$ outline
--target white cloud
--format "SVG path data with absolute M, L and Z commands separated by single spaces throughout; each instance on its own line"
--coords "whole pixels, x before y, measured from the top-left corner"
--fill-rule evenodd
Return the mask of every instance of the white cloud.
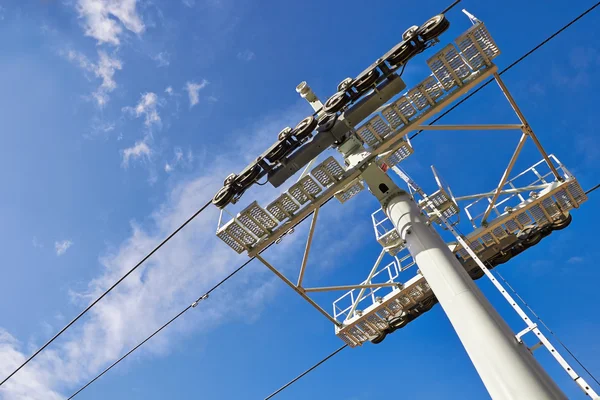
M 32 240 L 32 244 L 34 248 L 42 248 L 44 247 L 43 243 L 42 243 L 34 236 Z
M 102 79 L 102 82 L 96 91 L 92 93 L 92 97 L 96 100 L 98 106 L 102 107 L 108 102 L 109 98 L 108 94 L 115 90 L 117 87 L 116 81 L 114 79 L 115 72 L 122 69 L 122 64 L 120 60 L 114 56 L 110 56 L 105 52 L 101 50 L 98 51 L 98 63 L 92 63 L 84 54 L 71 50 L 66 53 L 67 59 L 75 63 L 85 71 L 94 74 L 96 78 Z
M 159 101 L 159 97 L 154 93 L 152 92 L 142 93 L 139 103 L 134 107 L 124 107 L 122 110 L 125 112 L 129 112 L 137 117 L 144 116 L 145 120 L 144 122 L 146 126 L 150 127 L 161 123 L 161 119 L 158 113 L 157 108 Z
M 168 86 L 165 90 L 164 92 L 168 94 L 170 96 L 174 95 L 174 92 L 172 86 Z
M 181 147 L 175 147 L 173 150 L 174 156 L 171 162 L 166 163 L 164 168 L 165 172 L 169 173 L 174 171 L 176 167 L 181 166 L 188 168 L 192 166 L 192 163 L 194 159 L 193 153 L 191 149 L 188 149 L 186 155 Z
M 569 258 L 567 262 L 567 263 L 572 264 L 578 264 L 584 262 L 584 258 L 580 256 L 574 256 L 570 258 Z
M 137 141 L 134 146 L 122 150 L 122 159 L 123 157 L 122 166 L 126 169 L 129 165 L 130 159 L 144 159 L 148 160 L 152 153 L 151 149 L 145 141 Z
M 66 253 L 69 248 L 74 244 L 71 240 L 63 240 L 61 241 L 56 241 L 55 244 L 56 256 L 60 256 Z
M 241 52 L 240 51 L 237 55 L 237 58 L 243 61 L 247 62 L 251 61 L 255 59 L 255 53 L 249 50 L 245 50 Z
M 99 44 L 108 43 L 117 46 L 120 44 L 120 38 L 123 33 L 123 27 L 136 34 L 141 34 L 145 28 L 144 24 L 136 9 L 137 0 L 78 0 L 76 7 L 80 17 L 84 20 L 84 26 L 86 35 L 92 37 L 97 40 Z
M 185 228 L 138 270 L 133 273 L 92 309 L 84 320 L 70 330 L 67 336 L 42 353 L 0 388 L 0 395 L 4 400 L 31 399 L 58 399 L 71 392 L 134 346 L 248 258 L 236 254 L 213 235 L 218 213 L 217 208 L 210 207 Z M 92 280 L 84 293 L 73 293 L 73 299 L 83 306 L 88 304 L 134 265 L 158 243 L 197 210 L 199 199 L 205 200 L 222 185 L 222 179 L 232 171 L 238 171 L 246 164 L 245 152 L 224 154 L 212 160 L 202 175 L 192 180 L 182 181 L 166 194 L 164 202 L 147 218 L 143 218 L 145 226 L 132 222 L 130 236 L 99 259 L 103 267 L 97 278 Z M 190 311 L 175 324 L 164 330 L 134 354 L 138 357 L 168 353 L 171 342 L 180 340 L 182 335 L 212 329 L 224 322 L 250 323 L 282 284 L 261 265 L 253 263 L 217 290 L 198 308 L 201 312 Z M 306 225 L 277 245 L 270 249 L 265 257 L 275 265 L 287 267 L 291 261 L 299 261 L 291 268 L 297 268 L 304 248 Z M 30 352 L 7 332 L 0 329 L 0 376 L 7 376 Z M 244 139 L 261 148 L 268 145 L 276 128 L 297 122 L 305 114 L 302 110 L 286 117 L 260 121 Z M 248 193 L 246 198 L 253 197 L 263 205 L 272 199 L 274 189 Z M 137 150 L 130 153 L 148 154 L 150 149 L 137 142 Z M 320 219 L 320 226 L 327 226 L 326 214 Z M 188 156 L 181 150 L 182 160 Z M 180 152 L 173 151 L 177 159 Z
M 157 67 L 166 67 L 170 65 L 170 54 L 167 52 L 161 52 L 152 58 L 157 62 Z
M 190 107 L 192 107 L 199 103 L 199 91 L 208 85 L 209 81 L 203 80 L 199 83 L 191 82 L 187 82 L 185 88 L 185 89 L 188 93 L 190 102 Z

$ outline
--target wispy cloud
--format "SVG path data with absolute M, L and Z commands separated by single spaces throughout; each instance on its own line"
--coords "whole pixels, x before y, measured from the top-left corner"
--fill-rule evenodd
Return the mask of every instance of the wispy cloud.
M 152 152 L 148 144 L 144 141 L 138 141 L 131 147 L 122 150 L 122 164 L 123 168 L 127 168 L 131 159 L 135 160 L 140 159 L 145 160 L 149 160 L 151 156 Z
M 175 168 L 179 166 L 190 167 L 194 159 L 193 153 L 190 148 L 185 155 L 183 151 L 180 147 L 174 147 L 174 156 L 171 162 L 166 162 L 164 168 L 165 172 L 169 173 L 175 170 Z
M 158 125 L 161 123 L 161 119 L 157 109 L 159 103 L 159 99 L 156 93 L 151 92 L 147 92 L 142 94 L 140 99 L 138 103 L 135 107 L 123 107 L 123 112 L 129 113 L 137 117 L 144 116 L 144 122 L 147 127 L 151 127 L 153 125 Z
M 98 63 L 91 62 L 84 54 L 71 50 L 66 53 L 67 60 L 75 63 L 85 71 L 94 74 L 95 77 L 103 80 L 97 90 L 92 93 L 92 97 L 94 98 L 98 106 L 103 107 L 109 100 L 108 94 L 115 90 L 117 86 L 114 76 L 117 70 L 122 70 L 122 62 L 115 56 L 111 56 L 101 50 L 98 51 Z
M 65 397 L 58 391 L 70 391 L 117 359 L 228 273 L 244 260 L 214 236 L 214 224 L 218 217 L 218 209 L 211 207 L 201 214 L 146 263 L 93 308 L 79 327 L 75 327 L 65 339 L 39 355 L 26 367 L 0 388 L 0 395 L 5 400 L 29 398 L 54 400 Z M 198 209 L 198 199 L 207 199 L 207 193 L 214 193 L 222 184 L 222 179 L 232 170 L 240 170 L 247 161 L 242 153 L 232 151 L 211 161 L 202 175 L 190 180 L 181 181 L 165 194 L 165 200 L 141 223 L 132 222 L 130 236 L 100 258 L 102 268 L 98 276 L 90 282 L 85 292 L 74 292 L 72 298 L 82 306 L 88 304 L 134 265 L 160 241 Z M 277 285 L 274 277 L 258 264 L 250 264 L 247 268 L 213 293 L 201 313 L 191 318 L 184 318 L 155 337 L 135 354 L 142 357 L 168 353 L 172 341 L 187 333 L 209 330 L 226 321 L 253 318 L 274 295 Z M 0 376 L 7 376 L 26 356 L 29 350 L 7 332 L 0 329 Z M 244 139 L 265 147 L 272 140 L 272 132 L 279 127 L 295 122 L 304 115 L 304 110 L 294 110 L 293 115 L 278 116 L 256 125 Z M 300 258 L 304 247 L 300 228 L 295 234 L 269 250 L 268 259 L 278 265 L 288 265 L 290 248 L 294 255 Z M 273 192 L 261 191 L 257 199 L 263 205 L 272 199 Z M 175 159 L 187 159 L 186 151 L 174 151 Z M 320 222 L 327 225 L 326 214 Z
M 570 50 L 567 67 L 563 68 L 553 65 L 551 71 L 554 82 L 570 90 L 578 90 L 582 87 L 588 86 L 592 80 L 593 74 L 600 66 L 600 51 L 593 47 L 587 47 L 577 46 Z
M 55 242 L 55 246 L 56 256 L 60 256 L 66 253 L 69 248 L 74 244 L 71 240 L 65 239 L 67 240 L 57 241 Z
M 173 96 L 174 95 L 174 91 L 172 87 L 173 86 L 169 86 L 163 91 L 166 93 L 170 96 Z
M 584 258 L 580 256 L 573 256 L 567 260 L 567 263 L 572 264 L 578 264 L 584 262 Z
M 192 107 L 199 103 L 199 92 L 208 85 L 209 82 L 207 80 L 203 80 L 199 83 L 193 82 L 186 82 L 185 89 L 188 93 L 190 103 L 190 107 Z
M 170 65 L 170 54 L 167 52 L 161 52 L 159 53 L 153 57 L 153 60 L 157 62 L 157 66 L 160 67 L 166 67 Z
M 251 61 L 255 59 L 255 53 L 249 50 L 246 50 L 242 51 L 237 54 L 237 58 L 240 60 L 247 62 Z
M 78 0 L 76 6 L 79 15 L 83 20 L 85 34 L 97 40 L 99 44 L 108 43 L 117 46 L 121 43 L 121 37 L 123 33 L 123 27 L 128 30 L 136 34 L 141 34 L 145 28 L 144 24 L 136 9 L 137 0 Z
M 32 240 L 32 246 L 35 248 L 42 248 L 44 247 L 43 243 L 42 243 L 34 236 Z

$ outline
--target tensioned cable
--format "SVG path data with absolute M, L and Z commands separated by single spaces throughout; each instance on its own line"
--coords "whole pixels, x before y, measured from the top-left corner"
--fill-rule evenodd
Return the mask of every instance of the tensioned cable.
M 513 293 L 523 304 L 540 322 L 545 328 L 557 341 L 568 353 L 591 378 L 600 386 L 600 383 L 595 377 L 583 364 L 569 349 L 557 336 L 546 324 L 534 311 L 530 306 L 516 291 L 504 278 L 498 270 L 493 272 L 501 279 Z
M 212 203 L 209 201 L 185 222 L 164 240 L 146 256 L 85 309 L 39 349 L 34 353 L 14 371 L 0 383 L 2 385 L 41 352 L 96 304 L 150 257 L 206 208 Z M 585 11 L 553 34 L 517 60 L 498 73 L 501 75 L 509 70 L 569 27 L 598 6 L 600 2 L 597 3 Z M 439 120 L 457 107 L 484 87 L 488 85 L 493 79 L 490 79 L 458 102 L 435 119 L 428 124 L 431 125 Z M 124 358 L 181 315 L 188 310 L 185 310 L 171 320 L 143 342 L 141 343 L 123 357 Z M 409 138 L 412 139 L 423 131 L 419 131 Z M 337 353 L 335 352 L 322 361 L 322 363 Z M 586 194 L 597 189 L 600 185 L 589 190 Z M 298 377 L 297 380 L 313 369 L 309 369 L 305 374 Z M 337 350 L 339 351 L 346 346 Z
M 509 70 L 561 33 L 583 17 L 592 11 L 600 5 L 600 1 L 599 1 L 572 20 L 550 36 L 511 64 L 498 73 L 501 75 Z M 428 125 L 434 124 L 469 98 L 493 81 L 493 79 L 490 79 L 463 98 L 447 110 L 432 121 Z M 308 370 L 268 397 L 265 400 L 269 399 L 295 382 L 315 368 L 313 368 Z M 337 351 L 331 354 L 321 361 L 315 367 L 321 364 L 329 359 L 342 349 L 338 349 Z M 600 183 L 584 193 L 587 195 L 600 187 Z M 423 131 L 421 129 L 409 138 L 413 139 Z M 590 374 L 595 381 L 596 379 Z M 582 366 L 583 369 L 588 370 Z M 570 353 L 568 349 L 566 350 Z M 578 363 L 577 359 L 574 357 Z
M 600 1 L 591 7 L 572 20 L 536 46 L 498 73 L 498 75 L 501 75 L 508 71 L 551 40 L 557 36 L 576 22 L 600 5 Z M 427 125 L 432 125 L 459 106 L 494 80 L 493 78 L 484 83 L 472 92 L 467 95 L 451 107 L 445 111 Z M 410 137 L 411 140 L 420 134 L 424 130 L 419 130 Z
M 317 363 L 308 369 L 286 384 L 265 398 L 265 400 L 269 400 L 270 399 L 294 383 L 312 371 L 331 358 L 347 347 L 349 346 L 347 344 L 342 346 Z
M 67 400 L 71 399 L 122 361 L 140 347 L 190 309 L 196 307 L 200 301 L 205 299 L 216 289 L 232 277 L 256 258 L 252 257 L 206 292 L 205 294 L 201 296 L 193 303 L 185 308 L 171 319 L 155 331 L 145 339 L 96 376 L 73 394 Z M 308 214 L 294 225 L 294 227 L 302 222 L 312 214 Z M 275 243 L 273 242 L 258 253 L 261 253 L 265 251 Z M 328 203 L 333 197 L 331 197 L 322 204 L 321 207 Z
M 536 317 L 561 345 L 573 358 L 589 375 L 590 377 L 600 385 L 600 383 L 594 376 L 575 356 L 567 347 L 541 319 L 514 290 L 497 271 L 499 276 L 511 289 L 519 299 L 523 302 L 532 313 Z M 329 355 L 307 370 L 264 399 L 266 400 L 270 399 L 306 375 L 320 365 L 334 356 L 347 346 L 346 344 Z M 600 184 L 598 184 L 584 193 L 587 194 L 599 188 Z M 464 236 L 456 226 L 457 231 L 463 236 Z
M 67 400 L 74 398 L 78 394 L 118 364 L 157 334 L 189 310 L 196 307 L 201 301 L 207 299 L 212 292 L 236 274 L 251 262 L 255 258 L 252 257 L 211 288 L 204 294 L 191 304 L 186 307 L 158 329 L 145 339 L 104 370 L 83 386 L 70 396 Z
M 600 183 L 595 186 L 584 192 L 586 195 L 594 191 L 600 187 Z
M 26 360 L 0 383 L 1 386 L 22 368 L 26 365 L 69 328 L 93 307 L 118 285 L 162 247 L 210 205 L 212 201 L 210 200 L 197 211 L 150 252 L 140 261 L 118 280 L 82 311 L 70 322 L 41 347 L 36 351 Z

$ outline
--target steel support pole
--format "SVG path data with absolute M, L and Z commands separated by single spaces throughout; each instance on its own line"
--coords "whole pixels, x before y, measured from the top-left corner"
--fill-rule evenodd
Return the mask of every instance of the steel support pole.
M 409 250 L 449 319 L 492 398 L 501 400 L 528 399 L 568 399 L 541 367 L 525 346 L 516 340 L 514 333 L 485 297 L 457 259 L 453 255 L 439 235 L 430 225 L 408 193 L 402 192 L 382 201 L 382 206 L 400 235 L 406 242 Z

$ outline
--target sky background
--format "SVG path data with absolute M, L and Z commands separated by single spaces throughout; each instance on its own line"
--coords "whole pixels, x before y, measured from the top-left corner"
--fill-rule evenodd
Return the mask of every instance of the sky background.
M 238 171 L 275 140 L 277 133 L 312 112 L 293 90 L 304 79 L 324 101 L 341 80 L 356 75 L 401 39 L 402 32 L 411 25 L 421 23 L 444 8 L 448 2 L 432 1 L 423 6 L 393 1 L 384 7 L 359 1 L 245 2 L 234 0 L 98 0 L 0 1 L 0 98 L 1 144 L 0 249 L 0 376 L 4 377 L 211 197 L 227 174 Z M 341 345 L 330 323 L 255 261 L 207 299 L 78 396 L 83 399 L 162 399 L 166 398 L 261 399 Z M 218 214 L 212 206 L 49 348 L 0 389 L 1 399 L 58 399 L 65 398 L 245 261 L 214 236 Z M 346 350 L 279 395 L 278 399 L 318 398 L 369 399 L 390 395 L 411 398 L 487 398 L 487 393 L 440 307 L 380 343 Z M 594 97 L 600 86 L 593 74 L 600 68 L 599 14 L 596 10 L 503 76 L 547 151 L 555 154 L 577 176 L 585 190 L 600 182 L 600 154 Z M 600 376 L 598 257 L 596 222 L 600 195 L 595 193 L 584 207 L 573 212 L 573 223 L 498 269 L 590 370 Z M 516 132 L 426 132 L 413 141 L 415 152 L 402 166 L 429 193 L 436 189 L 429 166 L 434 164 L 457 196 L 493 190 L 519 138 Z M 370 215 L 379 205 L 366 191 L 343 206 L 332 200 L 321 213 L 305 283 L 313 285 L 348 284 L 362 280 L 381 250 L 372 233 Z M 488 3 L 465 0 L 460 4 L 485 22 L 503 53 L 495 62 L 503 68 L 593 3 L 546 1 Z M 494 83 L 445 118 L 444 123 L 516 123 L 516 119 Z M 292 277 L 298 272 L 307 224 L 264 255 Z M 535 354 L 571 399 L 585 397 L 543 349 Z M 409 88 L 429 75 L 425 61 L 434 49 L 411 60 L 403 74 Z M 516 332 L 524 327 L 491 286 L 482 280 L 477 282 Z M 441 41 L 447 44 L 471 25 L 457 7 L 447 15 L 452 25 Z M 529 143 L 514 170 L 521 171 L 541 158 Z M 246 196 L 266 205 L 278 191 L 253 189 Z M 320 296 L 323 306 L 330 311 L 331 297 Z

